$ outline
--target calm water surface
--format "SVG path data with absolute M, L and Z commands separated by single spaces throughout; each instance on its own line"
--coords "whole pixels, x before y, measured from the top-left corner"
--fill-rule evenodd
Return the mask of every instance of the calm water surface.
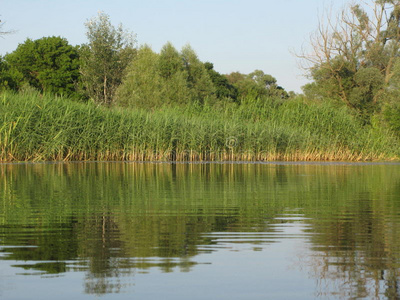
M 0 299 L 224 299 L 400 299 L 400 164 L 374 165 L 341 164 L 337 165 L 299 164 L 151 164 L 129 163 L 72 163 L 68 164 L 0 164 Z

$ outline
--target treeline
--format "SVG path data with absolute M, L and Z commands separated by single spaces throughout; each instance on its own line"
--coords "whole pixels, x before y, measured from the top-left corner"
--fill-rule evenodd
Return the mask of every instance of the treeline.
M 180 52 L 169 42 L 157 54 L 148 46 L 137 47 L 134 35 L 120 26 L 114 27 L 105 13 L 99 13 L 97 17 L 86 23 L 88 43 L 77 46 L 70 45 L 66 39 L 61 37 L 46 37 L 36 40 L 28 39 L 13 52 L 2 57 L 0 61 L 0 70 L 1 88 L 19 91 L 28 88 L 33 88 L 41 92 L 47 92 L 85 101 L 89 99 L 100 104 L 129 106 L 134 107 L 154 108 L 166 105 L 225 101 L 237 103 L 244 97 L 278 96 L 286 99 L 288 94 L 282 87 L 278 86 L 275 78 L 258 69 L 250 74 L 233 73 L 227 76 L 218 73 L 210 62 L 201 62 L 194 50 L 189 46 L 185 46 Z

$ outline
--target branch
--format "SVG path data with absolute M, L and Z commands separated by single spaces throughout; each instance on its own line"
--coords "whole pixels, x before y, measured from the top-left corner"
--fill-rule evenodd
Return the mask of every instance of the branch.
M 4 36 L 2 35 L 12 34 L 16 32 L 13 30 L 3 31 L 1 30 L 3 26 L 5 23 L 6 22 L 2 22 L 0 19 L 0 37 Z

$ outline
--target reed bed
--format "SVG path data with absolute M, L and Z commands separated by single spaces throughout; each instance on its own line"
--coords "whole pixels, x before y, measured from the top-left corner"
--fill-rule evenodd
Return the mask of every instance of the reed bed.
M 89 104 L 77 103 L 65 98 L 33 93 L 19 93 L 3 92 L 0 96 L 0 162 L 23 161 L 118 161 L 122 160 L 137 161 L 332 161 L 398 160 L 400 156 L 400 142 L 391 132 L 383 128 L 364 126 L 346 108 L 338 108 L 329 103 L 321 104 L 306 103 L 301 99 L 290 100 L 282 103 L 273 99 L 220 107 L 210 105 L 178 107 L 165 107 L 153 112 L 137 109 L 107 108 Z

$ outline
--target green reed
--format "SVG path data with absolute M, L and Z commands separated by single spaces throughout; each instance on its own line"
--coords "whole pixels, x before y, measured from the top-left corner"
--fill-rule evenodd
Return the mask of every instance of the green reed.
M 33 93 L 17 93 L 3 92 L 0 96 L 0 161 L 87 160 L 200 161 L 242 160 L 249 161 L 262 160 L 391 160 L 400 158 L 400 141 L 386 129 L 362 125 L 360 121 L 345 108 L 340 108 L 328 103 L 321 104 L 307 103 L 301 99 L 289 100 L 282 102 L 271 99 L 255 102 L 245 102 L 241 105 L 229 104 L 219 106 L 211 105 L 195 105 L 183 107 L 164 107 L 152 112 L 143 110 L 99 107 L 90 103 L 86 104 L 74 102 L 65 98 Z

